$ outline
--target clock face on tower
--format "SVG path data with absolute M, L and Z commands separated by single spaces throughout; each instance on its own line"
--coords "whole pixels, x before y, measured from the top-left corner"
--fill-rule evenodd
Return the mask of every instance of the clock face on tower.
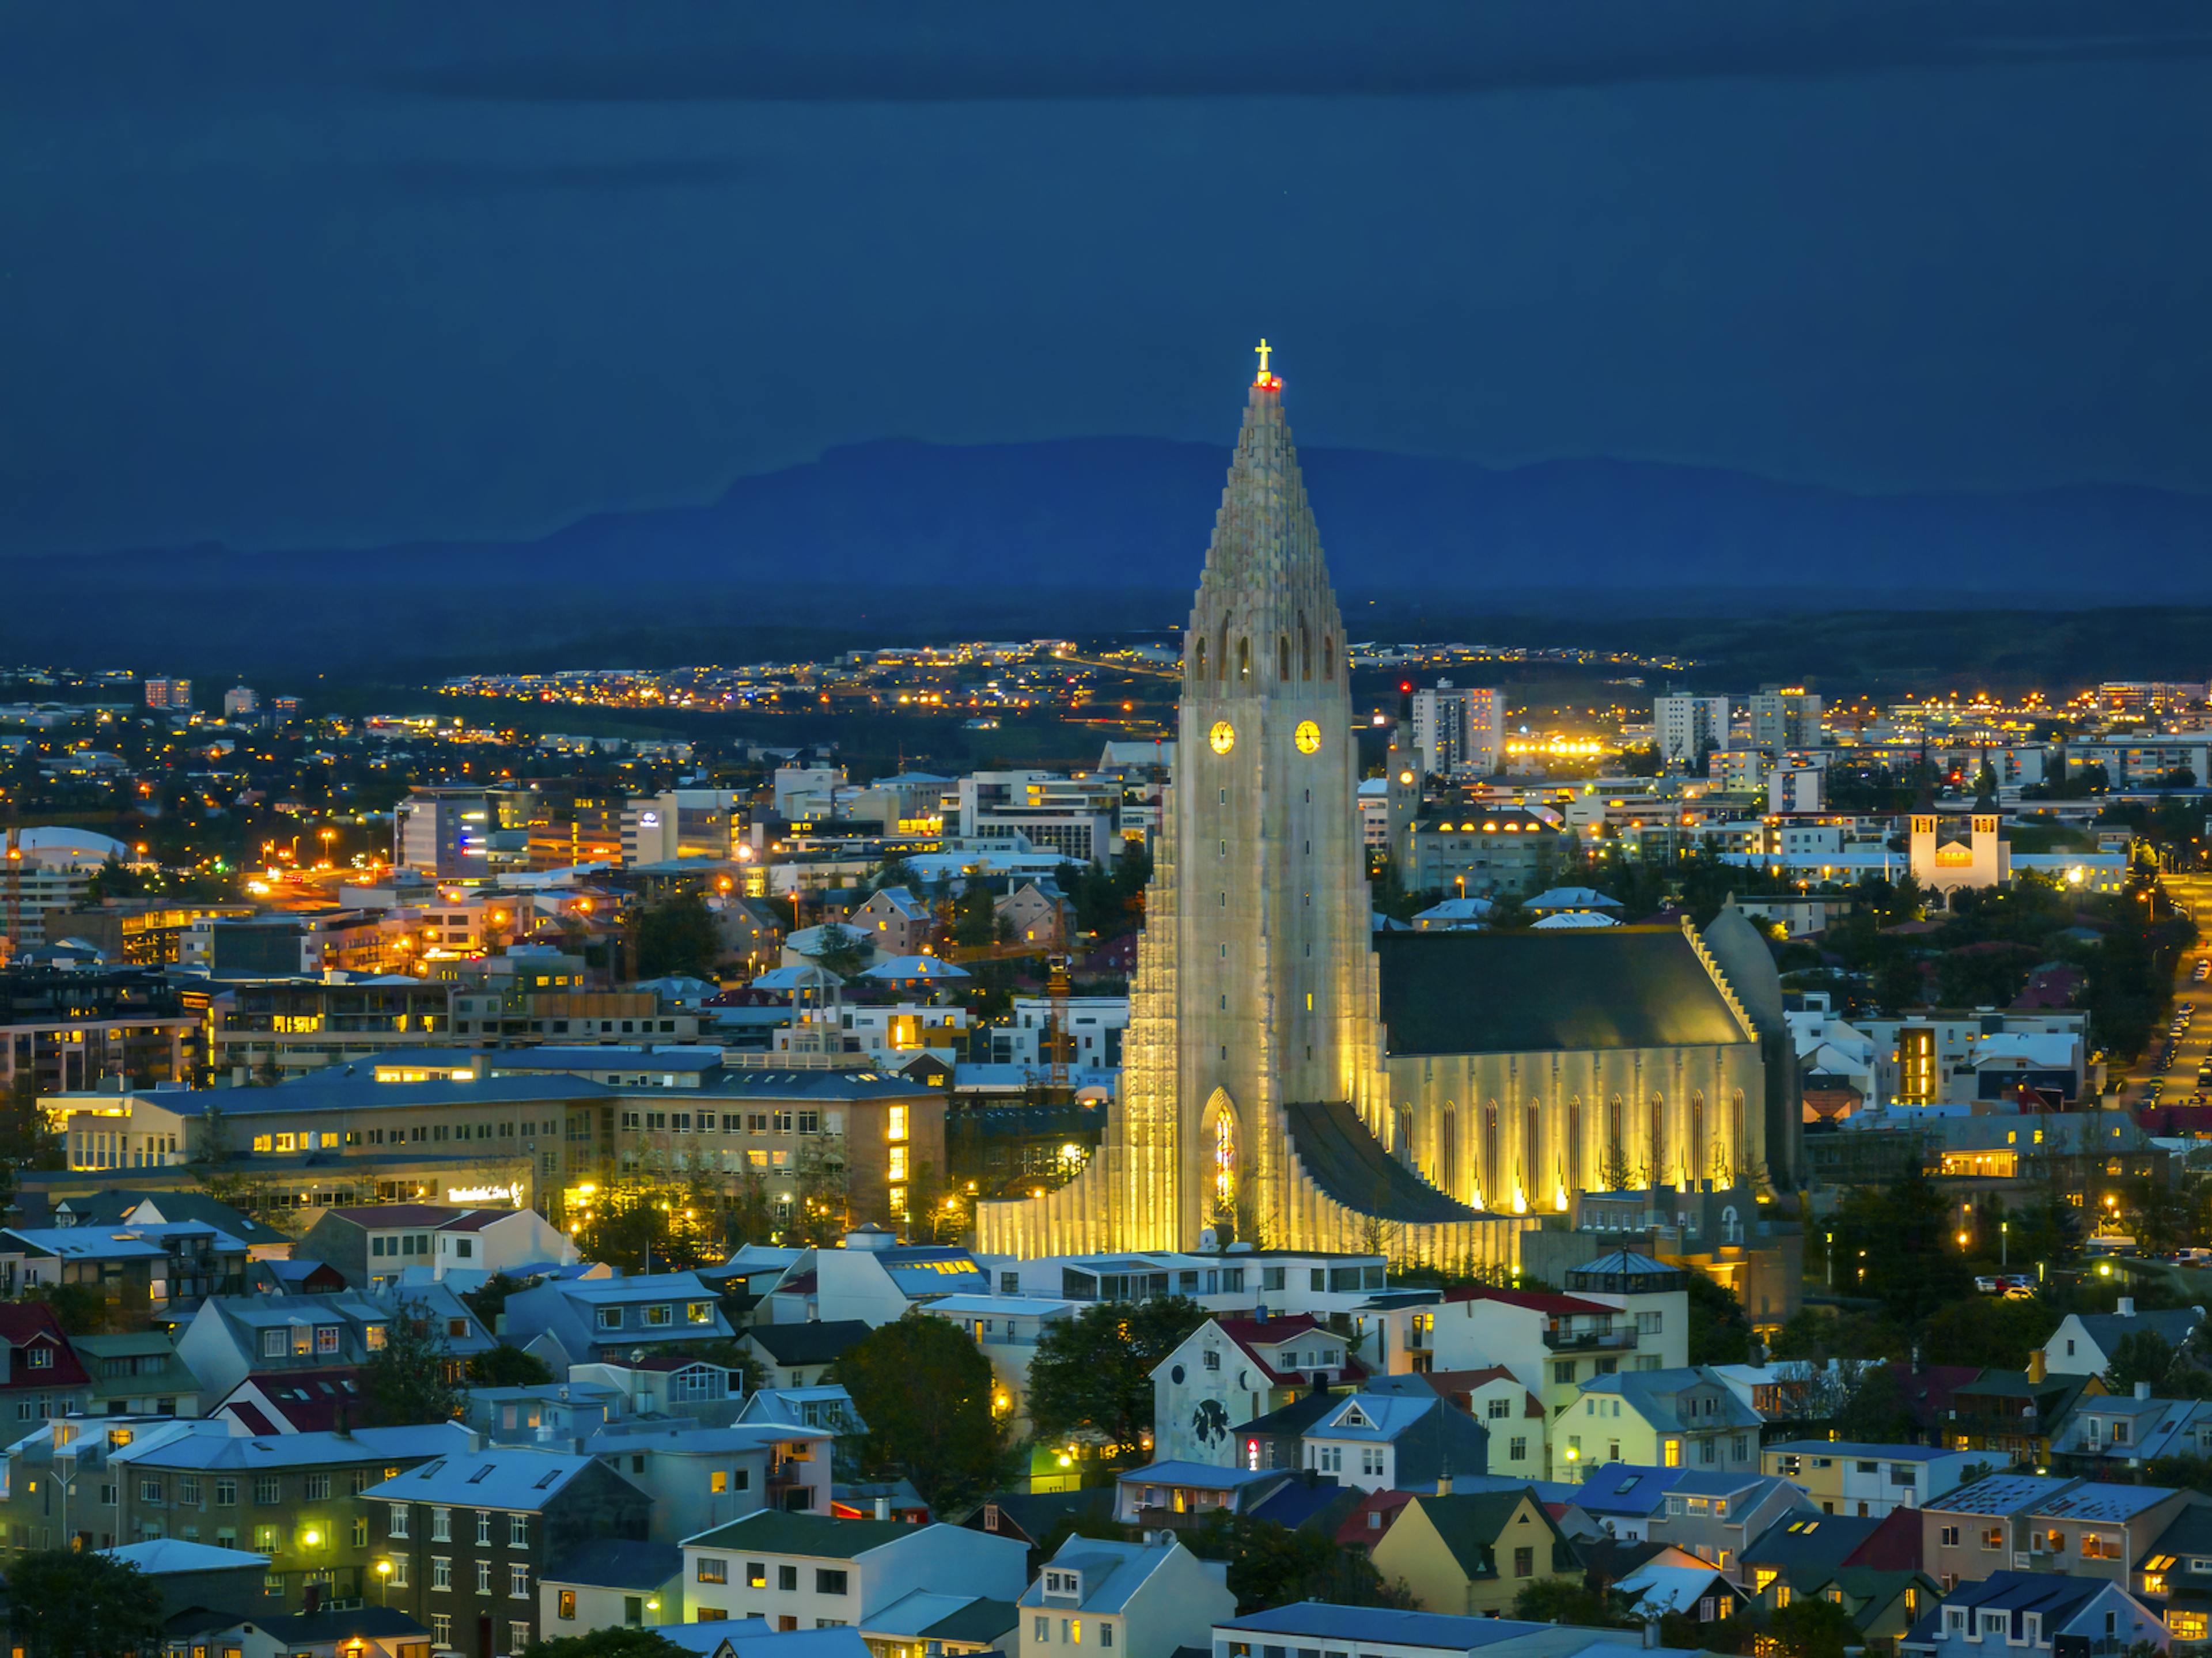
M 1321 744 L 1321 732 L 1316 723 L 1310 720 L 1300 722 L 1294 732 L 1294 740 L 1297 747 L 1301 753 L 1310 754 L 1316 752 Z
M 1217 720 L 1211 728 L 1208 739 L 1211 748 L 1218 754 L 1227 754 L 1232 749 L 1235 739 L 1235 732 L 1231 724 L 1224 720 Z

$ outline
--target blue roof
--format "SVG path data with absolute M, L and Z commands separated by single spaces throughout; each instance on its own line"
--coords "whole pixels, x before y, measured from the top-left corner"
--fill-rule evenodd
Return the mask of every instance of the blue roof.
M 1116 1482 L 1122 1485 L 1180 1485 L 1220 1490 L 1236 1489 L 1256 1483 L 1284 1478 L 1289 1471 L 1281 1469 L 1247 1470 L 1186 1461 L 1166 1461 L 1121 1471 Z
M 1929 1461 L 1938 1458 L 1966 1455 L 1945 1447 L 1886 1442 L 1834 1442 L 1818 1440 L 1795 1440 L 1761 1446 L 1762 1453 L 1814 1454 L 1901 1461 Z
M 1663 1507 L 1665 1497 L 1687 1471 L 1649 1465 L 1607 1463 L 1590 1469 L 1571 1500 L 1589 1513 L 1652 1515 Z
M 1276 1633 L 1464 1650 L 1551 1630 L 1550 1625 L 1509 1619 L 1356 1606 L 1308 1600 L 1224 1620 L 1217 1628 L 1261 1633 Z

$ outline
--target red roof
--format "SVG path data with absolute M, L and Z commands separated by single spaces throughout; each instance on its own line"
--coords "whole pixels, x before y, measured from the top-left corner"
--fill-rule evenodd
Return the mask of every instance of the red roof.
M 1279 1370 L 1260 1353 L 1259 1348 L 1274 1348 L 1317 1331 L 1342 1342 L 1347 1339 L 1328 1329 L 1310 1315 L 1294 1315 L 1261 1321 L 1254 1319 L 1216 1318 L 1215 1324 L 1250 1357 L 1271 1382 L 1295 1384 L 1304 1381 L 1309 1373 L 1300 1369 Z M 1347 1351 L 1341 1366 L 1321 1368 L 1323 1371 L 1333 1368 L 1344 1377 L 1364 1376 L 1367 1369 Z
M 342 1409 L 350 1426 L 364 1423 L 369 1397 L 361 1368 L 338 1367 L 300 1371 L 258 1373 L 245 1377 L 210 1415 L 227 1409 L 258 1432 L 291 1433 L 331 1430 Z
M 1368 1547 L 1387 1533 L 1400 1511 L 1418 1494 L 1408 1491 L 1384 1490 L 1368 1493 L 1349 1514 L 1334 1535 L 1339 1546 Z M 1370 1524 L 1370 1515 L 1380 1514 L 1380 1524 Z
M 1902 1506 L 1895 1509 L 1841 1562 L 1844 1565 L 1883 1570 L 1922 1570 L 1923 1552 L 1923 1530 L 1919 1510 Z
M 1474 1370 L 1434 1371 L 1423 1374 L 1421 1377 L 1442 1397 L 1464 1409 L 1470 1408 L 1470 1397 L 1475 1390 L 1502 1379 L 1518 1382 L 1508 1367 L 1495 1365 Z M 1543 1419 L 1547 1413 L 1540 1400 L 1523 1388 L 1524 1417 Z
M 1467 1285 L 1445 1289 L 1443 1300 L 1454 1303 L 1473 1301 L 1490 1301 L 1558 1315 L 1620 1315 L 1620 1309 L 1551 1291 L 1527 1291 L 1499 1289 L 1481 1285 Z
M 462 1212 L 455 1206 L 422 1204 L 390 1204 L 332 1208 L 328 1212 L 367 1230 L 385 1230 L 414 1227 L 434 1229 Z
M 443 1224 L 437 1230 L 460 1232 L 478 1232 L 489 1225 L 521 1212 L 510 1208 L 477 1208 L 465 1211 Z
M 16 1351 L 46 1349 L 55 1353 L 52 1365 L 33 1369 L 23 1358 L 11 1354 L 7 1381 L 0 1383 L 0 1389 L 50 1389 L 58 1386 L 85 1386 L 90 1382 L 52 1309 L 40 1302 L 0 1303 L 0 1337 Z

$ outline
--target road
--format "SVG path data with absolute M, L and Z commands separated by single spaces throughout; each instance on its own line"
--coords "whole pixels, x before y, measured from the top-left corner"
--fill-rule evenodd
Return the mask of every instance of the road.
M 2212 1057 L 2212 981 L 2198 983 L 2191 975 L 2195 961 L 2212 951 L 2212 874 L 2166 875 L 2161 884 L 2174 902 L 2191 914 L 2207 942 L 2181 961 L 2174 993 L 2174 1011 L 2178 1014 L 2185 1005 L 2195 1009 L 2188 1030 L 2176 1042 L 2174 1064 L 2162 1073 L 2164 1083 L 2160 1104 L 2187 1104 L 2195 1092 L 2199 1069 Z M 2143 1103 L 2138 1087 L 2130 1086 L 2125 1102 L 2131 1105 Z M 2146 1060 L 2154 1060 L 2159 1051 L 2155 1045 Z

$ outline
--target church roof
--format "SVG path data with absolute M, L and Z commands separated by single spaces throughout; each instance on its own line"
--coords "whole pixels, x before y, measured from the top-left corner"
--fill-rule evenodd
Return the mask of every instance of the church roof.
M 1285 1108 L 1291 1144 L 1306 1173 L 1325 1194 L 1353 1211 L 1402 1224 L 1446 1223 L 1477 1218 L 1479 1214 L 1437 1190 L 1389 1155 L 1347 1103 L 1294 1103 Z
M 1427 931 L 1374 937 L 1380 963 L 1381 1008 L 1391 1055 L 1578 1051 L 1734 1044 L 1747 1041 L 1726 999 L 1689 942 L 1677 928 L 1617 928 L 1542 933 Z

